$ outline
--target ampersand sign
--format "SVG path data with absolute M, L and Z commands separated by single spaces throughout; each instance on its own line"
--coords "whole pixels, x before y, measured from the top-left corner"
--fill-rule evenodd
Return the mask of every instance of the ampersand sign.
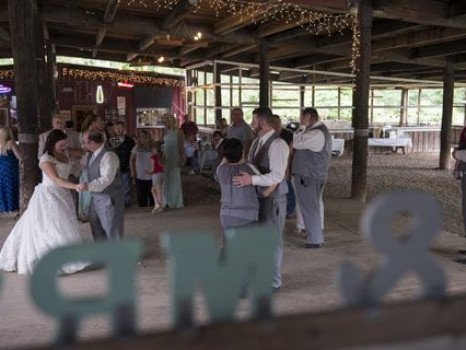
M 411 271 L 417 274 L 423 285 L 423 297 L 433 299 L 442 298 L 445 294 L 446 279 L 442 268 L 430 254 L 428 249 L 436 235 L 442 228 L 442 214 L 437 202 L 427 194 L 416 191 L 398 191 L 389 193 L 372 201 L 365 211 L 361 222 L 362 236 L 384 255 L 380 265 L 365 278 L 361 277 L 359 270 L 352 263 L 344 263 L 340 266 L 338 279 L 345 303 L 349 305 L 375 305 L 381 302 L 384 296 L 404 274 Z M 392 224 L 396 216 L 408 212 L 412 219 L 405 233 L 401 238 L 396 238 L 392 230 Z

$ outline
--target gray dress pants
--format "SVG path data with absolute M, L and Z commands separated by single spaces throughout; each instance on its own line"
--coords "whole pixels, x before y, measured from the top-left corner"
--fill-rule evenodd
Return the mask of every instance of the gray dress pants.
M 322 211 L 321 205 L 322 191 L 326 180 L 321 180 L 310 177 L 306 177 L 299 175 L 293 175 L 293 179 L 296 189 L 296 194 L 304 223 L 307 235 L 306 243 L 311 244 L 324 244 L 324 238 L 322 226 L 321 210 Z
M 124 191 L 120 191 L 112 195 L 93 193 L 89 210 L 89 219 L 94 240 L 96 241 L 107 240 L 117 240 L 123 237 L 124 231 Z
M 274 274 L 272 287 L 276 288 L 280 287 L 282 282 L 281 269 L 283 250 L 283 231 L 285 226 L 286 214 L 287 196 L 285 195 L 275 198 L 259 198 L 260 207 L 259 208 L 259 224 L 267 224 L 276 227 L 278 231 L 278 241 L 275 256 Z

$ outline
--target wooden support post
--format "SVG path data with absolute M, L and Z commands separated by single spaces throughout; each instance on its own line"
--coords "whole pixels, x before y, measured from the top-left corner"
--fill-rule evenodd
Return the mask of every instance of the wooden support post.
M 311 103 L 312 107 L 315 107 L 315 85 L 313 85 L 312 88 L 312 99 Z
M 233 98 L 233 75 L 230 74 L 229 78 L 230 84 L 230 110 L 232 109 L 234 105 Z M 230 118 L 230 119 L 227 120 L 229 125 L 230 125 L 231 122 L 231 117 L 229 112 L 228 114 L 228 118 Z
M 449 60 L 444 70 L 443 100 L 442 124 L 441 131 L 441 140 L 440 157 L 439 166 L 440 170 L 444 170 L 448 168 L 451 152 L 451 138 L 452 120 L 453 110 L 454 88 L 454 74 L 453 65 Z
M 338 105 L 337 116 L 337 120 L 340 120 L 341 116 L 341 87 L 338 87 L 338 94 L 337 101 Z
M 374 88 L 370 89 L 370 107 L 369 105 L 370 113 L 370 126 L 374 126 Z M 353 105 L 355 105 L 354 103 Z
M 39 134 L 40 133 L 52 128 L 51 122 L 50 103 L 49 101 L 50 95 L 48 92 L 49 90 L 49 84 L 47 74 L 47 68 L 45 59 L 46 53 L 44 34 L 44 23 L 37 11 L 34 15 L 35 37 L 35 54 L 37 74 L 38 102 L 39 106 L 38 127 Z
M 269 59 L 267 55 L 268 53 L 268 46 L 267 41 L 261 40 L 259 47 L 260 48 L 259 57 L 259 105 L 262 107 L 270 107 L 269 90 Z
M 301 114 L 301 112 L 305 107 L 305 85 L 301 85 L 300 88 L 299 99 L 300 113 L 298 114 Z M 305 78 L 304 79 L 305 81 Z
M 58 112 L 57 107 L 58 104 L 57 101 L 56 80 L 55 76 L 56 70 L 56 55 L 55 46 L 49 42 L 47 45 L 47 79 L 49 99 L 48 98 L 49 104 L 49 110 L 52 115 Z
M 17 111 L 18 117 L 20 150 L 22 157 L 20 164 L 20 211 L 24 212 L 32 195 L 37 182 L 38 174 L 37 158 L 38 144 L 37 130 L 38 128 L 38 118 L 37 113 L 38 107 L 37 82 L 35 52 L 31 48 L 35 48 L 34 39 L 34 14 L 32 1 L 28 0 L 8 0 L 11 37 L 11 43 L 14 62 L 15 78 L 15 85 L 17 100 Z
M 213 81 L 215 88 L 214 86 L 215 92 L 215 116 L 216 128 L 220 128 L 221 126 L 222 112 L 222 99 L 221 78 L 221 67 L 215 61 L 214 64 L 214 68 Z
M 403 88 L 401 94 L 401 106 L 402 106 L 400 110 L 400 126 L 407 126 L 408 122 L 408 98 L 409 90 L 405 88 Z
M 464 121 L 463 125 L 466 125 L 466 102 L 464 104 Z M 466 101 L 466 92 L 465 90 L 464 99 Z
M 207 126 L 207 91 L 204 87 L 203 92 L 203 112 L 204 120 L 203 125 L 206 126 Z M 204 72 L 203 70 L 204 80 L 204 85 L 208 85 L 207 80 L 207 68 L 208 67 L 204 66 Z
M 368 152 L 367 141 L 369 132 L 368 125 L 368 106 L 370 83 L 371 36 L 372 18 L 372 9 L 371 0 L 360 0 L 357 18 L 360 31 L 360 55 L 357 60 L 356 84 L 355 90 L 353 117 L 354 136 L 353 153 L 352 174 L 351 197 L 365 203 L 366 197 L 367 169 L 367 160 Z
M 186 100 L 187 107 L 187 111 L 186 120 L 196 121 L 195 116 L 194 118 L 193 98 L 194 93 L 190 90 L 187 89 Z M 187 70 L 186 73 L 186 83 L 188 87 L 192 87 L 193 85 L 193 81 L 192 77 L 193 71 L 191 70 Z
M 418 91 L 417 108 L 417 125 L 419 126 L 421 123 L 420 118 L 421 120 L 421 99 L 422 89 L 419 89 Z

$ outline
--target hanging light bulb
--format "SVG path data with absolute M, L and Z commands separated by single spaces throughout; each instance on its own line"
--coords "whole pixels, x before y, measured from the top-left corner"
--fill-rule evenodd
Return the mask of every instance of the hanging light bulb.
M 103 104 L 104 102 L 104 94 L 102 85 L 98 85 L 97 87 L 96 94 L 96 103 L 99 104 Z
M 158 60 L 159 63 L 163 63 L 165 59 L 164 58 L 162 55 Z

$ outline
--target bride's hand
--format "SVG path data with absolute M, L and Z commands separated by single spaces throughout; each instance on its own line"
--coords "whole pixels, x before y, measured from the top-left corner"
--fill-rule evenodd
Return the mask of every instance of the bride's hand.
M 76 191 L 79 192 L 87 191 L 88 189 L 88 184 L 86 183 L 81 183 L 77 185 L 76 186 Z

